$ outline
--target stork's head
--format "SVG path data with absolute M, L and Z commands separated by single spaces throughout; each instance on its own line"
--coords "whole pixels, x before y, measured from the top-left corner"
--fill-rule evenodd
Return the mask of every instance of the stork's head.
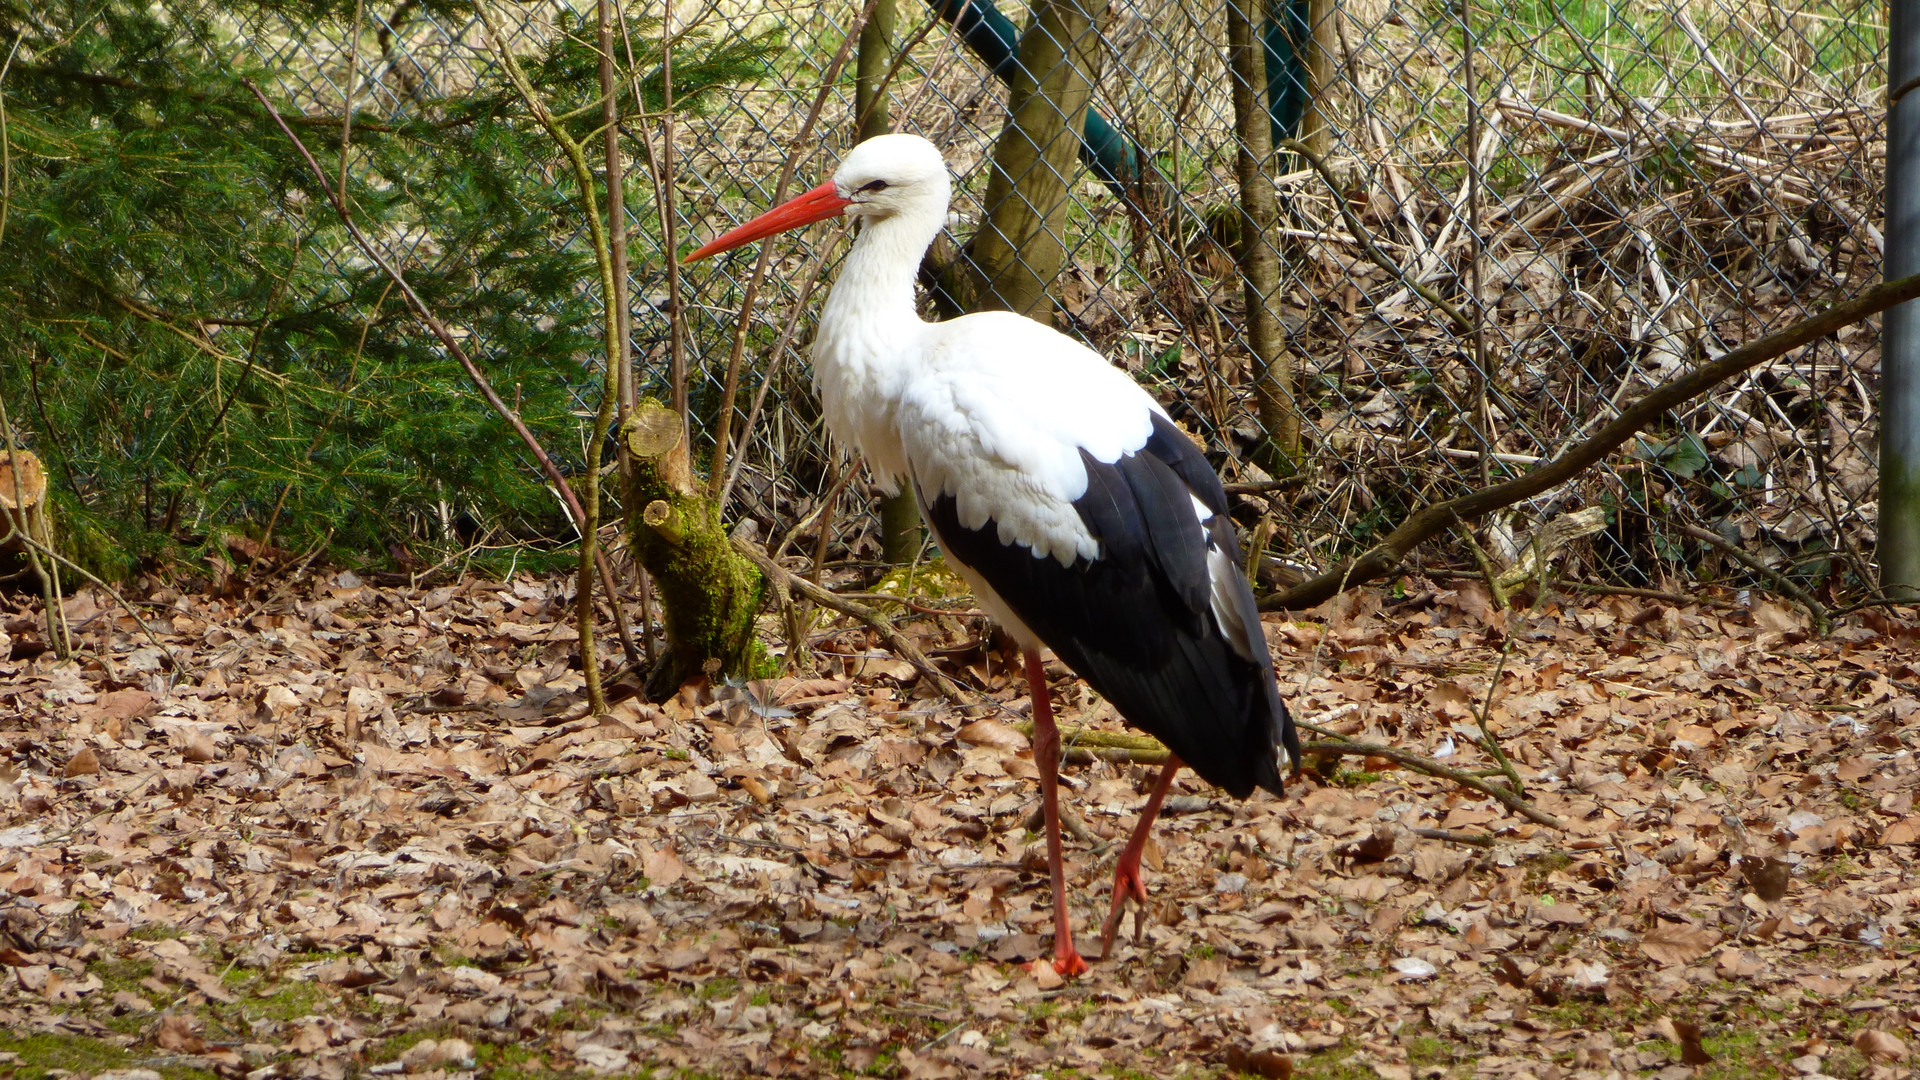
M 858 217 L 874 222 L 909 213 L 929 213 L 944 216 L 950 189 L 949 171 L 936 146 L 920 136 L 902 133 L 882 135 L 862 142 L 847 155 L 833 179 L 733 229 L 691 253 L 684 261 L 691 262 L 778 233 L 836 216 Z
M 845 216 L 879 220 L 935 202 L 943 211 L 950 191 L 949 171 L 941 155 L 931 142 L 915 134 L 885 134 L 862 142 L 849 153 L 831 181 L 837 197 L 847 200 Z

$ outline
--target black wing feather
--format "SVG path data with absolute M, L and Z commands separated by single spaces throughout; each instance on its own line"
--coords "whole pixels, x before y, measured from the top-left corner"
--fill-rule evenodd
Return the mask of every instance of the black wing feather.
M 1129 721 L 1156 736 L 1206 780 L 1243 799 L 1256 787 L 1282 792 L 1277 745 L 1299 761 L 1298 738 L 1278 691 L 1250 587 L 1236 571 L 1226 588 L 1241 631 L 1233 641 L 1212 612 L 1208 548 L 1224 552 L 1231 567 L 1239 564 L 1223 488 L 1196 446 L 1158 414 L 1147 445 L 1109 465 L 1082 454 L 1089 480 L 1087 493 L 1073 505 L 1101 547 L 1099 558 L 1064 565 L 1023 545 L 1002 545 L 992 519 L 973 530 L 959 524 L 955 498 L 944 494 L 922 505 L 945 554 L 977 572 L 1020 619 Z M 1196 497 L 1214 513 L 1202 529 L 1191 501 Z

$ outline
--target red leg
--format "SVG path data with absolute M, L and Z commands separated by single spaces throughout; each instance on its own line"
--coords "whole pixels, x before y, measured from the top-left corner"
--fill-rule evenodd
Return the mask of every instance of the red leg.
M 1033 705 L 1034 731 L 1033 749 L 1041 786 L 1049 866 L 1054 900 L 1056 935 L 1053 966 L 1058 975 L 1070 977 L 1085 973 L 1089 966 L 1074 948 L 1068 918 L 1057 796 L 1057 771 L 1059 751 L 1059 734 L 1053 717 L 1045 674 L 1037 651 L 1028 651 L 1025 656 L 1026 670 Z
M 1140 906 L 1141 913 L 1145 911 L 1148 899 L 1139 867 L 1140 857 L 1154 821 L 1175 775 L 1182 763 L 1171 756 L 1159 774 L 1127 845 L 1119 859 L 1116 867 L 1110 912 L 1102 928 L 1102 960 L 1107 957 L 1127 899 L 1131 896 Z M 1144 915 L 1136 913 L 1136 935 Z

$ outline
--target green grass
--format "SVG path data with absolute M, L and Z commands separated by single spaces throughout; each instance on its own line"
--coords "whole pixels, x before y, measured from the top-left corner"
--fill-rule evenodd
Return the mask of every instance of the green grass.
M 313 1014 L 325 1000 L 323 992 L 313 983 L 294 980 L 286 980 L 277 984 L 267 993 L 247 993 L 236 1004 L 247 1019 L 267 1019 L 286 1021 Z
M 153 1069 L 169 1080 L 217 1080 L 212 1073 L 161 1061 L 153 1062 L 107 1040 L 63 1033 L 39 1033 L 20 1035 L 0 1032 L 0 1051 L 18 1055 L 19 1061 L 7 1073 L 14 1080 L 41 1080 L 57 1070 L 68 1074 L 92 1075 L 111 1070 L 137 1067 Z
M 1318 1054 L 1294 1056 L 1294 1077 L 1298 1080 L 1377 1080 L 1379 1073 L 1358 1057 L 1355 1047 L 1344 1045 Z
M 1542 88 L 1552 88 L 1555 107 L 1579 104 L 1587 87 L 1583 74 L 1597 61 L 1610 71 L 1609 79 L 1624 93 L 1658 99 L 1671 109 L 1681 100 L 1729 105 L 1724 83 L 1669 10 L 1614 0 L 1511 0 L 1499 7 L 1499 17 L 1476 25 L 1476 34 L 1510 74 L 1533 73 L 1533 96 L 1540 100 Z M 1770 14 L 1757 7 L 1747 9 L 1747 18 L 1736 18 L 1730 8 L 1716 4 L 1687 4 L 1687 13 L 1722 65 L 1738 80 L 1749 74 L 1756 80 L 1775 78 L 1783 68 L 1796 63 L 1837 91 L 1861 91 L 1887 36 L 1876 8 L 1851 0 L 1804 5 L 1783 27 L 1754 21 Z M 1429 15 L 1437 22 L 1458 26 L 1451 9 Z
M 1840 855 L 1827 861 L 1808 876 L 1808 880 L 1814 885 L 1824 885 L 1836 879 L 1853 876 L 1860 873 L 1860 867 L 1848 855 Z

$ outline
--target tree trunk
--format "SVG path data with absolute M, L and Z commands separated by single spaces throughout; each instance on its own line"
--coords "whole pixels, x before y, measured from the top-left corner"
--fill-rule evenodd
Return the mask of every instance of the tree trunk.
M 1038 0 L 1032 24 L 1021 38 L 1020 67 L 1010 80 L 1010 115 L 996 145 L 986 199 L 986 214 L 969 247 L 958 299 L 968 310 L 1006 309 L 1051 323 L 1051 306 L 1046 293 L 1063 263 L 1069 184 L 1076 173 L 1075 158 L 1100 56 L 1099 34 L 1107 6 L 1086 0 Z
M 881 82 L 891 63 L 895 16 L 895 0 L 874 0 L 872 11 L 861 33 L 856 62 L 856 116 L 858 123 L 858 138 L 861 142 L 890 130 L 890 113 L 887 94 Z
M 1332 0 L 1309 0 L 1309 39 L 1305 43 L 1308 80 L 1306 106 L 1300 127 L 1299 139 L 1311 150 L 1323 158 L 1328 154 L 1331 143 L 1331 114 L 1332 66 L 1331 62 L 1334 7 Z
M 668 646 L 646 681 L 646 695 L 656 700 L 668 697 L 694 675 L 747 674 L 753 659 L 755 617 L 765 588 L 760 571 L 735 551 L 723 526 L 718 507 L 693 480 L 681 417 L 665 405 L 650 398 L 639 401 L 622 430 L 633 468 L 628 506 L 642 508 L 630 521 L 633 552 L 659 587 Z
M 1277 476 L 1294 473 L 1300 449 L 1299 416 L 1294 400 L 1293 364 L 1276 311 L 1280 296 L 1279 259 L 1272 242 L 1278 215 L 1277 197 L 1267 167 L 1272 158 L 1271 121 L 1265 110 L 1264 50 L 1253 31 L 1252 18 L 1242 6 L 1254 0 L 1227 0 L 1227 27 L 1233 103 L 1237 133 L 1237 166 L 1241 212 L 1238 255 L 1247 311 L 1247 334 L 1253 355 L 1255 410 L 1267 440 L 1255 456 L 1262 466 Z

